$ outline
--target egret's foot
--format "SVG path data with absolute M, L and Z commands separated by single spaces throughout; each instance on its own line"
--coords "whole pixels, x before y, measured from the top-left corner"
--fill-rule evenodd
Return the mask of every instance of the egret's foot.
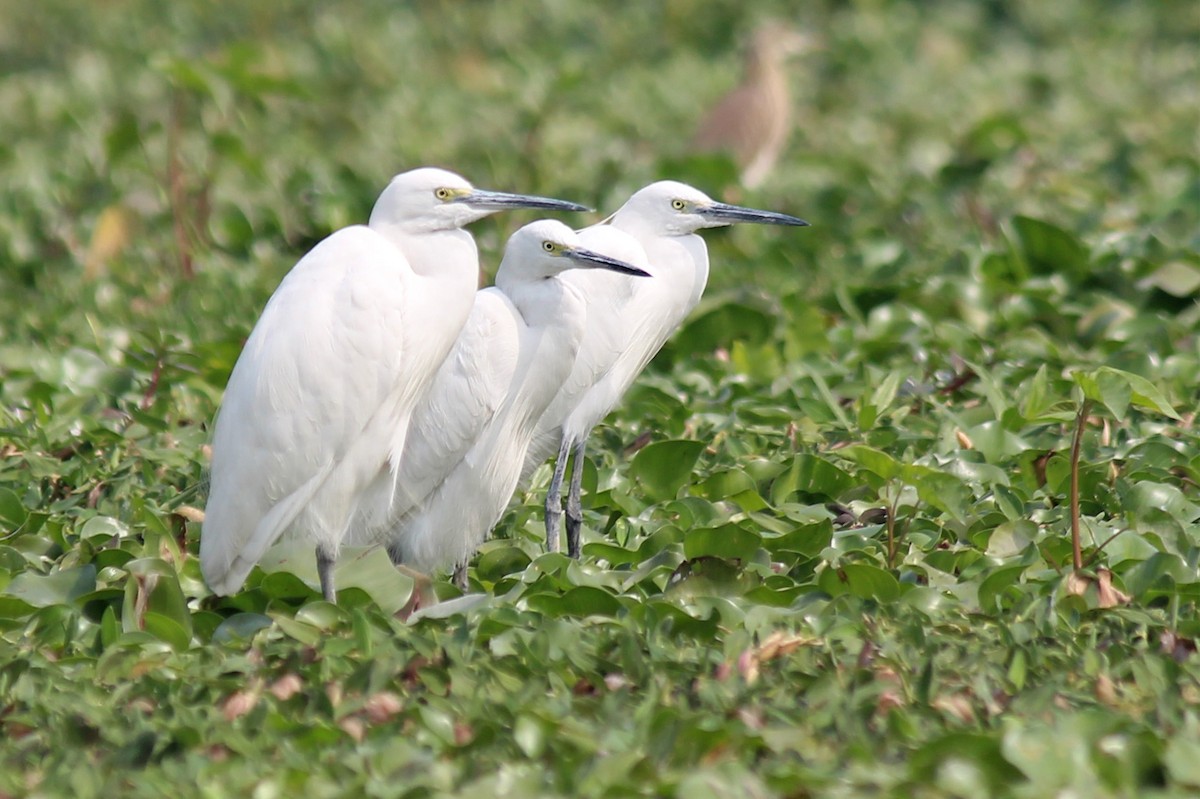
M 560 552 L 560 533 L 562 510 L 558 503 L 558 497 L 553 497 L 554 502 L 548 494 L 545 509 L 545 523 L 548 552 Z
M 575 445 L 571 479 L 569 487 L 566 508 L 566 527 L 568 556 L 575 559 L 579 558 L 581 554 L 582 509 L 581 498 L 583 473 L 586 457 L 586 435 Z
M 572 513 L 572 509 L 568 506 L 566 526 L 567 550 L 568 556 L 575 559 L 579 559 L 581 555 L 581 531 L 582 523 L 581 512 Z
M 334 579 L 334 568 L 336 564 L 336 558 L 318 547 L 316 553 L 317 570 L 323 598 L 330 603 L 336 603 L 336 593 Z
M 560 443 L 559 451 L 555 463 L 555 467 L 547 493 L 545 503 L 545 523 L 547 535 L 547 552 L 560 552 L 560 537 L 559 533 L 562 513 L 561 489 L 570 453 L 570 441 L 564 436 Z
M 468 568 L 466 561 L 457 564 L 454 569 L 452 577 L 452 583 L 464 593 L 468 590 L 469 585 L 468 580 L 467 568 Z
M 412 594 L 406 603 L 396 612 L 395 617 L 405 622 L 417 610 L 437 604 L 439 600 L 433 586 L 433 580 L 427 575 L 400 563 L 395 563 L 397 571 L 411 578 L 413 582 Z

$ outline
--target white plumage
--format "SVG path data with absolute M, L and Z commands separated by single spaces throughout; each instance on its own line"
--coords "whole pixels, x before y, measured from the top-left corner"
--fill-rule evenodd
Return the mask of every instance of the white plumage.
M 523 470 L 527 475 L 557 450 L 556 469 L 546 498 L 546 524 L 549 549 L 558 550 L 558 524 L 562 512 L 560 491 L 568 456 L 575 455 L 567 507 L 568 553 L 578 557 L 581 518 L 580 495 L 584 452 L 589 431 L 615 407 L 627 389 L 700 300 L 707 282 L 709 266 L 706 243 L 695 231 L 742 222 L 799 226 L 808 224 L 793 216 L 719 203 L 693 187 L 674 181 L 659 181 L 637 191 L 607 222 L 580 232 L 581 239 L 591 247 L 610 254 L 633 254 L 639 248 L 653 280 L 634 281 L 614 275 L 572 273 L 563 277 L 588 300 L 587 325 L 573 372 L 538 424 Z M 593 314 L 593 306 L 603 307 L 603 312 Z
M 579 292 L 560 277 L 564 270 L 586 268 L 613 270 L 632 275 L 646 275 L 633 266 L 582 247 L 578 236 L 561 223 L 543 219 L 517 231 L 509 241 L 493 287 L 478 292 L 469 319 L 413 417 L 402 460 L 399 486 L 390 508 L 391 522 L 358 526 L 372 531 L 369 542 L 386 541 L 393 560 L 424 571 L 456 563 L 469 557 L 501 515 L 516 486 L 535 423 L 571 371 L 585 324 L 585 303 Z
M 458 175 L 427 167 L 396 176 L 378 199 L 368 225 L 342 229 L 321 242 L 292 268 L 267 304 L 231 374 L 214 432 L 210 490 L 200 544 L 201 570 L 213 591 L 224 594 L 236 591 L 265 550 L 287 532 L 315 543 L 323 593 L 333 600 L 332 567 L 354 512 L 367 500 L 390 505 L 410 415 L 458 335 L 473 305 L 479 260 L 473 239 L 461 226 L 507 207 L 586 209 L 571 203 L 478 190 Z M 364 499 L 364 489 L 383 483 L 388 490 Z

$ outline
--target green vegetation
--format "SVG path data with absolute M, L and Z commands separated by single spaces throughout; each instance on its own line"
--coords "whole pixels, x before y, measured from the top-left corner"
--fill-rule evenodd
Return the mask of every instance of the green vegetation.
M 685 145 L 702 110 L 736 81 L 738 39 L 754 25 L 742 2 L 263 2 L 2 0 L 0 17 L 0 796 L 293 796 L 1184 797 L 1200 793 L 1200 439 L 1194 426 L 1200 370 L 1200 64 L 1200 5 L 1186 0 L 1013 2 L 753 3 L 823 37 L 827 47 L 792 64 L 798 123 L 785 160 L 760 192 L 738 193 L 726 159 L 688 156 Z M 421 164 L 447 165 L 483 185 L 562 196 L 610 210 L 645 182 L 670 175 L 726 198 L 805 216 L 810 230 L 744 229 L 709 234 L 714 271 L 706 300 L 593 440 L 583 561 L 542 553 L 539 473 L 471 567 L 472 593 L 409 621 L 393 617 L 412 587 L 377 555 L 363 558 L 336 608 L 286 568 L 255 572 L 239 596 L 209 596 L 195 560 L 208 426 L 241 343 L 282 274 L 330 230 L 361 220 L 392 173 Z M 506 235 L 531 217 L 513 214 L 473 228 L 492 268 Z

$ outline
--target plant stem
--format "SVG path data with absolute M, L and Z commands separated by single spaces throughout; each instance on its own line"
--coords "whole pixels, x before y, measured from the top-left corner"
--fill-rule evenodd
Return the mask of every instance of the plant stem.
M 1079 469 L 1080 453 L 1083 434 L 1091 404 L 1091 400 L 1083 399 L 1076 416 L 1070 460 L 1070 513 L 1072 548 L 1074 569 L 1079 572 L 1083 567 L 1081 541 L 1079 499 Z

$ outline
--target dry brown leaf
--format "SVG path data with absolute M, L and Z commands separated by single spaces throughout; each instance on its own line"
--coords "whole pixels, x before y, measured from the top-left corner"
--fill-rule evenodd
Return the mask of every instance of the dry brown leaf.
M 903 697 L 896 691 L 888 689 L 881 693 L 877 701 L 876 712 L 884 715 L 892 709 L 903 707 L 905 704 Z
M 796 634 L 788 634 L 781 631 L 776 631 L 769 636 L 759 647 L 757 652 L 760 662 L 765 662 L 781 656 L 785 656 L 800 647 L 817 643 L 818 639 Z
M 1101 568 L 1097 571 L 1098 591 L 1098 603 L 1101 608 L 1109 608 L 1130 603 L 1132 598 L 1112 585 L 1113 573 L 1108 569 Z
M 1094 688 L 1094 692 L 1097 700 L 1106 705 L 1112 707 L 1117 705 L 1117 696 L 1115 686 L 1111 678 L 1106 673 L 1101 673 L 1097 678 Z
M 970 437 L 960 429 L 957 429 L 955 434 L 958 442 L 961 447 L 968 450 L 974 449 L 973 443 Z
M 134 224 L 134 217 L 131 210 L 120 204 L 113 204 L 103 209 L 97 218 L 84 260 L 85 266 L 84 274 L 86 280 L 93 280 L 104 274 L 109 263 L 120 255 L 132 239 Z
M 362 719 L 356 716 L 347 716 L 338 721 L 338 726 L 352 738 L 357 742 L 364 740 L 366 727 Z
M 287 674 L 275 681 L 268 689 L 278 700 L 285 701 L 300 691 L 303 686 L 301 679 L 297 674 Z
M 936 697 L 931 703 L 932 706 L 966 724 L 973 724 L 976 718 L 974 709 L 968 697 L 961 693 Z
M 759 663 L 753 649 L 747 649 L 739 656 L 737 666 L 739 672 L 748 685 L 753 685 L 757 680 L 760 674 Z
M 385 722 L 401 712 L 403 708 L 403 702 L 399 696 L 394 693 L 387 691 L 374 694 L 366 699 L 364 703 L 364 711 L 371 722 L 377 724 Z
M 175 509 L 175 513 L 188 521 L 196 523 L 203 523 L 205 519 L 205 514 L 203 510 L 192 506 L 182 505 Z
M 610 691 L 617 691 L 630 685 L 629 681 L 622 673 L 609 673 L 603 677 L 606 688 Z
M 1133 599 L 1112 584 L 1113 574 L 1110 569 L 1102 568 L 1097 570 L 1095 579 L 1076 570 L 1067 576 L 1066 590 L 1069 595 L 1084 596 L 1091 585 L 1095 583 L 1097 590 L 1097 605 L 1101 608 L 1110 608 L 1130 603 Z
M 1066 583 L 1066 591 L 1068 595 L 1084 596 L 1091 582 L 1088 577 L 1079 572 L 1075 571 L 1068 575 Z
M 222 712 L 226 722 L 232 722 L 251 711 L 256 705 L 259 698 L 256 690 L 242 690 L 230 695 L 222 705 Z

